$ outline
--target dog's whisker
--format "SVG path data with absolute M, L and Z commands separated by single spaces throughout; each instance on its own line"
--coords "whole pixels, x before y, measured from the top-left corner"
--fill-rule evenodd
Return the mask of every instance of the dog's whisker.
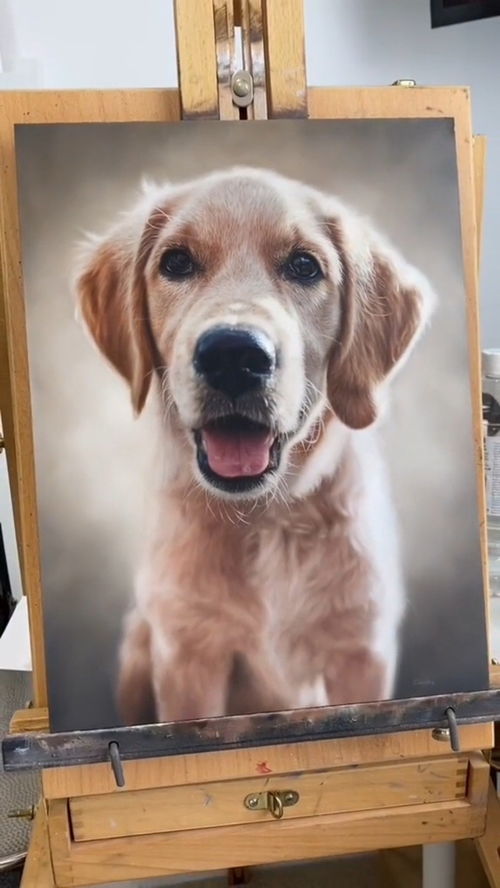
M 239 521 L 246 526 L 249 526 L 250 523 L 248 519 L 248 516 L 244 514 L 244 513 L 237 509 L 236 508 L 235 513 Z M 251 514 L 251 509 L 249 514 Z
M 208 492 L 203 488 L 206 506 L 213 518 L 217 518 L 213 510 L 211 501 Z

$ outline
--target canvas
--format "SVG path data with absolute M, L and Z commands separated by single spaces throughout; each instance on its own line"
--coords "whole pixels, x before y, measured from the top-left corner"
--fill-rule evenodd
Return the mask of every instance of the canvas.
M 58 731 L 199 718 L 479 690 L 489 687 L 456 161 L 452 120 L 415 120 L 214 122 L 16 126 L 16 142 L 40 528 L 51 728 Z

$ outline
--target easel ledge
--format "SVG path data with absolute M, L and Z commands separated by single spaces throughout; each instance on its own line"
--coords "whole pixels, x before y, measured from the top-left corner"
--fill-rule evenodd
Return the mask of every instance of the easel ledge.
M 460 725 L 460 754 L 451 754 L 449 745 L 434 738 L 429 728 L 402 732 L 123 761 L 124 788 L 118 789 L 109 763 L 45 769 L 42 776 L 44 797 L 37 815 L 22 888 L 58 888 L 317 857 L 485 835 L 490 770 L 482 751 L 493 748 L 493 723 Z M 25 93 L 0 93 L 0 149 L 3 156 L 2 189 L 4 218 L 10 222 L 3 232 L 3 295 L 0 320 L 8 343 L 1 356 L 2 410 L 24 584 L 29 598 L 35 685 L 34 709 L 15 714 L 11 728 L 16 732 L 43 731 L 48 725 L 36 498 L 16 184 L 14 133 L 15 123 L 177 121 L 202 117 L 228 119 L 306 116 L 313 118 L 453 118 L 455 126 L 461 208 L 465 279 L 468 297 L 472 392 L 475 413 L 479 511 L 483 528 L 483 556 L 486 564 L 480 394 L 480 362 L 477 287 L 485 141 L 472 137 L 469 92 L 464 88 L 410 88 L 400 86 L 340 90 L 306 88 L 302 2 L 298 0 L 240 0 L 176 0 L 180 93 L 176 90 Z M 254 811 L 244 808 L 247 796 L 294 789 L 301 801 L 277 823 L 267 809 Z M 235 24 L 243 28 L 244 65 L 253 80 L 254 101 L 242 109 L 233 102 L 235 66 Z M 491 834 L 484 847 L 489 864 L 495 857 Z
M 461 751 L 460 732 L 465 725 L 489 724 L 500 710 L 500 689 L 470 693 L 374 702 L 370 703 L 215 718 L 211 719 L 75 732 L 16 735 L 7 736 L 1 745 L 5 770 L 47 769 L 69 765 L 91 765 L 110 761 L 115 770 L 118 786 L 124 785 L 122 771 L 124 761 L 175 755 L 197 755 L 207 752 L 309 742 L 331 739 L 382 735 L 397 731 L 405 732 L 424 727 L 432 731 L 435 738 L 445 738 L 455 752 Z

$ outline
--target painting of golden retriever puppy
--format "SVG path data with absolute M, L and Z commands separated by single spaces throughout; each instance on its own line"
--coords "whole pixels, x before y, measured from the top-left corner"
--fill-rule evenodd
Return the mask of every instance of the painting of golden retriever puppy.
M 150 722 L 199 723 L 169 731 L 199 732 L 209 716 L 230 718 L 211 726 L 224 748 L 243 720 L 247 742 L 256 740 L 260 721 L 286 738 L 294 723 L 308 730 L 310 708 L 325 707 L 316 717 L 337 725 L 336 705 L 416 699 L 484 690 L 489 684 L 474 407 L 471 391 L 468 307 L 475 298 L 469 275 L 464 275 L 463 233 L 470 230 L 461 204 L 453 119 L 196 121 L 174 123 L 20 124 L 15 132 L 29 386 L 18 409 L 32 412 L 48 701 L 51 731 L 97 730 Z M 493 344 L 485 300 L 485 347 Z M 386 706 L 371 706 L 381 723 Z
M 134 412 L 139 415 L 149 397 L 160 405 L 157 435 L 163 457 L 157 479 L 151 478 L 151 524 L 140 565 L 133 608 L 126 620 L 120 654 L 119 707 L 124 723 L 134 724 L 377 700 L 393 696 L 405 591 L 400 560 L 398 525 L 376 425 L 386 409 L 391 382 L 419 342 L 434 309 L 435 297 L 426 277 L 385 240 L 376 227 L 333 196 L 271 170 L 237 166 L 178 183 L 146 186 L 140 200 L 118 218 L 112 229 L 87 244 L 75 285 L 81 317 L 102 355 L 128 383 Z

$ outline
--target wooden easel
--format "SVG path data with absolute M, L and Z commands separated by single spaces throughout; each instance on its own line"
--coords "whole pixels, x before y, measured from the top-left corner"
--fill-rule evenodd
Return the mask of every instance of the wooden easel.
M 306 859 L 401 846 L 453 841 L 481 835 L 485 828 L 490 769 L 482 751 L 493 747 L 493 727 L 490 723 L 460 726 L 461 753 L 455 754 L 428 729 L 398 733 L 128 761 L 123 762 L 125 786 L 118 790 L 110 765 L 104 763 L 44 770 L 43 797 L 35 819 L 32 841 L 22 883 L 23 888 L 59 888 Z M 17 219 L 12 121 L 52 122 L 177 120 L 179 98 L 183 118 L 264 119 L 271 117 L 408 117 L 407 87 L 400 85 L 379 90 L 307 89 L 304 59 L 304 27 L 301 0 L 176 0 L 176 19 L 180 90 L 93 93 L 5 94 L 0 100 L 0 120 L 4 113 L 9 125 L 0 125 L 8 176 L 3 206 L 10 219 Z M 13 491 L 25 583 L 30 599 L 35 692 L 35 707 L 16 714 L 11 725 L 13 734 L 48 729 L 39 568 L 33 553 L 38 547 L 32 456 L 21 445 L 29 421 L 14 400 L 2 404 L 12 479 L 23 478 L 24 488 L 15 481 Z M 472 172 L 470 116 L 467 90 L 415 89 L 412 117 L 454 115 L 457 125 L 457 148 L 462 171 L 460 184 L 464 218 L 464 250 L 468 291 L 471 295 L 470 329 L 473 386 L 479 418 L 479 354 L 476 305 L 477 277 L 476 209 L 482 206 L 483 141 L 476 141 L 476 194 Z M 5 271 L 9 295 L 4 304 L 12 342 L 25 335 L 16 252 L 5 249 Z M 268 810 L 251 810 L 243 804 L 246 797 L 272 791 L 285 793 L 294 790 L 300 799 L 277 823 Z M 7 388 L 13 374 L 26 375 L 21 349 L 11 345 L 2 369 Z M 243 74 L 236 69 L 235 25 L 243 28 Z

